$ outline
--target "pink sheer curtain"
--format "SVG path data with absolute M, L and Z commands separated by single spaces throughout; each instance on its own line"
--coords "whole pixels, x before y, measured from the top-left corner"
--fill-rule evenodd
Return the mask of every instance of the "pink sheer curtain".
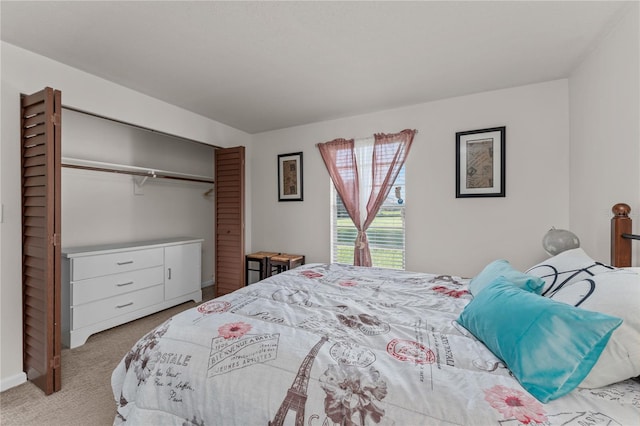
M 358 169 L 357 165 L 353 139 L 348 140 L 344 139 L 336 139 L 326 143 L 317 144 L 330 176 L 338 193 L 342 199 L 346 210 L 358 230 L 362 229 L 361 228 L 359 198 L 359 188 Z
M 375 134 L 371 172 L 372 176 L 372 183 L 371 188 L 360 188 L 360 183 L 358 177 L 358 166 L 353 140 L 338 139 L 317 145 L 332 180 L 358 232 L 354 247 L 354 266 L 372 266 L 371 257 L 366 231 L 373 221 L 377 213 L 387 197 L 396 178 L 406 159 L 416 131 L 407 129 L 395 134 Z M 366 207 L 359 205 L 359 195 L 362 190 L 370 191 Z M 366 208 L 366 218 L 362 224 L 360 212 L 360 208 Z

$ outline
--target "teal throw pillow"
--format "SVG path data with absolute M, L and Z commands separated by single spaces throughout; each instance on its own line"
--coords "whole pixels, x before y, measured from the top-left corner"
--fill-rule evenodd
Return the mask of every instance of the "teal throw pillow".
M 530 292 L 540 294 L 544 285 L 544 280 L 536 276 L 523 273 L 513 268 L 508 261 L 502 259 L 494 261 L 489 264 L 475 277 L 471 281 L 469 285 L 469 290 L 474 296 L 500 276 L 502 276 L 513 285 Z
M 524 388 L 536 398 L 544 403 L 569 393 L 587 376 L 607 344 L 612 333 L 623 322 L 619 318 L 582 309 L 525 291 L 513 285 L 503 277 L 499 277 L 476 296 L 465 308 L 459 317 L 458 322 L 489 348 L 498 358 L 502 359 Z

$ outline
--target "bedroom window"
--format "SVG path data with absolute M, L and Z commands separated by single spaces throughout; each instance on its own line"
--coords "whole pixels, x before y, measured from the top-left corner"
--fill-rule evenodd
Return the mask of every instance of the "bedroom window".
M 405 269 L 405 169 L 403 165 L 390 192 L 367 231 L 372 261 L 372 266 L 399 269 Z M 332 212 L 331 228 L 332 232 L 332 262 L 353 264 L 353 246 L 357 235 L 357 231 L 346 210 L 344 205 L 333 184 L 331 188 Z
M 343 253 L 346 241 L 352 240 L 353 266 L 379 266 L 404 269 L 404 200 L 403 196 L 404 178 L 404 165 L 415 134 L 417 130 L 406 129 L 394 134 L 377 133 L 370 137 L 358 139 L 348 139 L 340 138 L 317 145 L 336 192 L 332 192 L 331 205 L 332 240 L 331 251 L 332 261 L 348 263 Z M 347 213 L 354 225 L 347 223 Z M 355 232 L 355 238 L 351 238 Z

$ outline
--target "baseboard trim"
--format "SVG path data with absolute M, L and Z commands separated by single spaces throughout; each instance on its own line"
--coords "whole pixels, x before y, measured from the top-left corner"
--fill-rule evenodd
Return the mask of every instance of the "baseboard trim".
M 210 280 L 203 282 L 202 281 L 201 288 L 203 288 L 208 287 L 214 285 L 214 282 L 212 278 L 211 280 Z
M 19 374 L 0 380 L 0 392 L 4 392 L 4 391 L 17 386 L 21 385 L 27 381 L 25 372 L 18 373 Z

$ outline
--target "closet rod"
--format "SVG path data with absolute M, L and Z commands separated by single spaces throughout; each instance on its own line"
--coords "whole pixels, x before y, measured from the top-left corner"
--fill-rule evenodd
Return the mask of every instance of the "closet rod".
M 88 160 L 82 160 L 82 162 L 89 163 L 94 163 L 93 165 L 81 164 L 73 164 L 74 159 L 68 158 L 62 158 L 62 167 L 96 171 L 131 175 L 135 176 L 170 179 L 203 183 L 213 184 L 215 180 L 203 176 L 183 174 L 179 173 L 140 167 L 114 164 L 110 163 L 96 162 Z M 129 168 L 129 170 L 106 167 L 110 165 L 113 166 L 120 166 L 124 168 Z
M 62 109 L 64 109 L 102 119 L 131 127 L 142 130 L 173 138 L 180 139 L 186 141 L 200 144 L 204 145 L 209 146 L 215 149 L 221 149 L 222 147 L 216 145 L 208 144 L 203 142 L 188 138 L 168 133 L 131 123 L 117 119 L 113 118 L 90 112 L 66 105 L 62 105 Z
M 157 174 L 154 176 L 147 173 L 141 172 L 127 171 L 105 168 L 89 166 L 85 166 L 68 164 L 61 164 L 62 167 L 96 171 L 115 173 L 132 175 L 136 176 L 151 177 L 160 178 L 171 179 L 204 183 L 208 183 L 213 184 L 214 180 L 191 178 L 175 176 Z

